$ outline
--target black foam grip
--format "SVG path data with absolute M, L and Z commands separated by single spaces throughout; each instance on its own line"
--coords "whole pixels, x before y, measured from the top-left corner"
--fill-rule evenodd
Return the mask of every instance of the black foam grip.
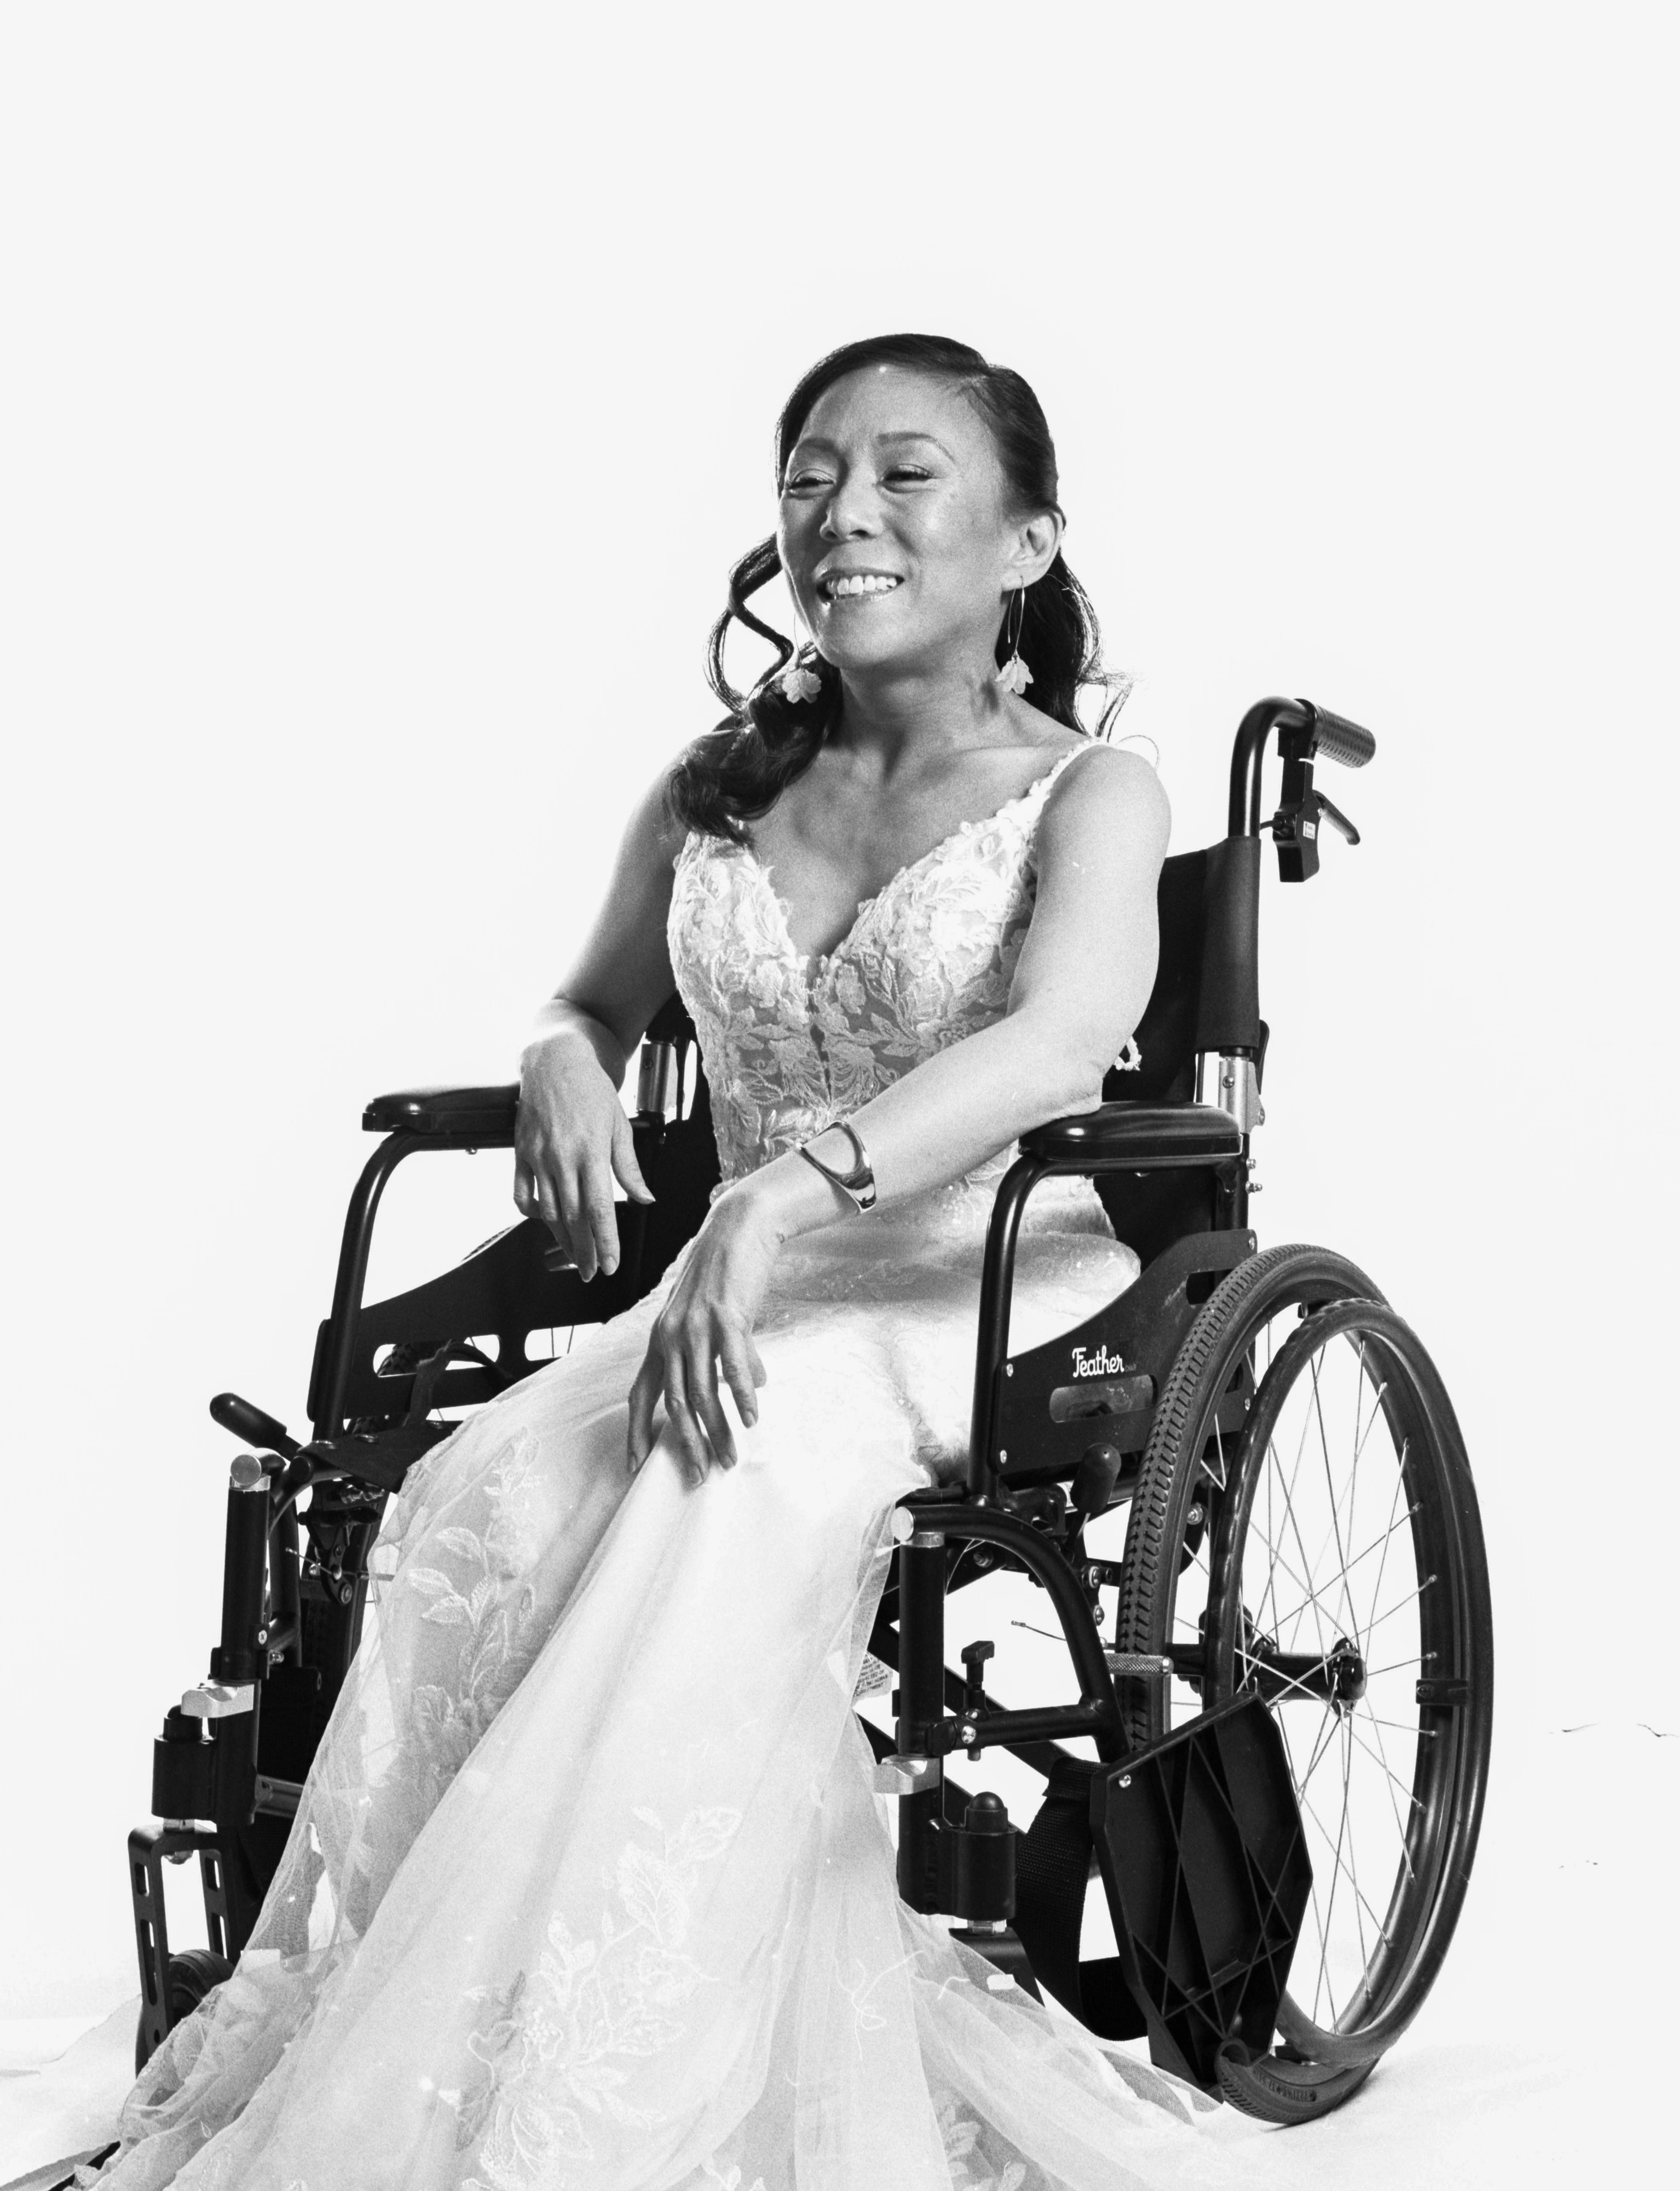
M 276 1420 L 235 1393 L 225 1392 L 214 1396 L 209 1403 L 209 1413 L 217 1424 L 251 1446 L 278 1452 L 289 1458 L 298 1451 L 298 1443 Z
M 1204 904 L 1203 955 L 1195 1048 L 1204 1052 L 1253 1050 L 1260 1041 L 1257 939 L 1261 844 L 1258 838 L 1233 837 L 1207 849 Z
M 1352 769 L 1364 766 L 1375 757 L 1376 741 L 1368 730 L 1321 708 L 1315 708 L 1315 752 Z

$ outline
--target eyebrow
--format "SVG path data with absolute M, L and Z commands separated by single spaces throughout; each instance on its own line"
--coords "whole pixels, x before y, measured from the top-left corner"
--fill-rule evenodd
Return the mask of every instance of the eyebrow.
M 932 434 L 921 430 L 900 430 L 877 435 L 874 439 L 877 445 L 916 441 L 929 441 L 952 462 L 956 461 L 950 450 Z M 821 435 L 801 435 L 795 450 L 810 447 L 834 449 L 837 445 Z

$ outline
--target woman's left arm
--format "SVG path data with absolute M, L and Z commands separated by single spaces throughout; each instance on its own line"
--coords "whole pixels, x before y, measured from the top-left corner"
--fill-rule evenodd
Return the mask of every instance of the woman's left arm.
M 859 1109 L 852 1120 L 869 1151 L 881 1204 L 956 1179 L 1037 1124 L 1098 1106 L 1103 1078 L 1140 1020 L 1154 983 L 1159 948 L 1156 893 L 1170 822 L 1166 797 L 1153 769 L 1135 753 L 1102 746 L 1064 770 L 1041 815 L 1036 838 L 1038 885 L 1035 907 L 1017 963 L 1005 1017 L 931 1057 Z M 830 1221 L 838 1195 L 796 1157 L 781 1158 L 742 1183 L 775 1217 L 783 1239 Z M 846 1135 L 831 1130 L 813 1152 L 841 1170 L 852 1161 Z
M 1159 944 L 1155 896 L 1170 823 L 1167 800 L 1152 766 L 1126 750 L 1102 747 L 1062 771 L 1037 826 L 1038 897 L 1003 1018 L 926 1060 L 851 1115 L 869 1153 L 881 1206 L 957 1178 L 1045 1120 L 1096 1107 L 1104 1075 L 1139 1021 L 1154 983 Z M 737 1182 L 719 1198 L 661 1316 L 629 1399 L 629 1459 L 636 1467 L 653 1444 L 652 1408 L 662 1394 L 683 1465 L 698 1477 L 711 1460 L 733 1464 L 734 1442 L 719 1400 L 718 1362 L 745 1423 L 756 1420 L 755 1391 L 766 1377 L 751 1333 L 778 1247 L 788 1239 L 856 1214 L 849 1199 L 794 1152 Z M 841 1171 L 853 1162 L 848 1137 L 833 1128 L 812 1141 L 813 1152 Z

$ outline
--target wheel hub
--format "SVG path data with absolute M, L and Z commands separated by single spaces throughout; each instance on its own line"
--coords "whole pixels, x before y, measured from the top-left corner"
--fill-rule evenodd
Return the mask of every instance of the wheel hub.
M 1356 1703 L 1366 1695 L 1367 1671 L 1364 1658 L 1353 1644 L 1342 1638 L 1324 1661 L 1330 1702 L 1339 1710 Z

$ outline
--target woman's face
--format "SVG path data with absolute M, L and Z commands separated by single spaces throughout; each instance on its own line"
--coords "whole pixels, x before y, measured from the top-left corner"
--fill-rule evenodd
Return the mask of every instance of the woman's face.
M 937 377 L 892 365 L 862 370 L 834 384 L 812 407 L 786 467 L 777 541 L 794 599 L 821 653 L 843 671 L 923 673 L 989 668 L 1008 592 L 1041 576 L 1054 555 L 1061 523 L 1052 514 L 1024 518 L 1010 512 L 1005 483 L 988 427 L 965 396 Z

